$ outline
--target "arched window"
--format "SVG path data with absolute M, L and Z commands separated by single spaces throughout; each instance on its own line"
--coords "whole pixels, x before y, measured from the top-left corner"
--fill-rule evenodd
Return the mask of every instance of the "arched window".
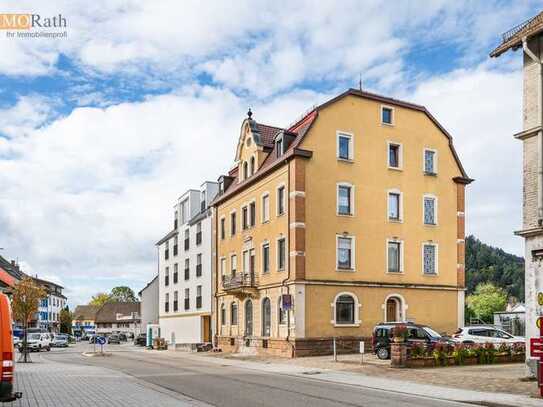
M 249 177 L 248 172 L 248 163 L 245 161 L 243 164 L 243 171 L 244 179 L 247 179 Z
M 220 312 L 221 320 L 221 325 L 225 325 L 226 323 L 226 309 L 224 304 L 222 304 L 221 307 L 221 314 Z
M 245 304 L 245 336 L 252 336 L 253 334 L 253 317 L 252 302 L 251 300 L 247 300 Z
M 335 304 L 335 319 L 336 324 L 355 324 L 355 305 L 356 301 L 350 294 L 344 294 L 337 297 Z
M 255 157 L 253 157 L 255 156 L 251 157 L 250 164 L 250 175 L 253 175 L 255 172 Z
M 232 302 L 231 307 L 231 325 L 238 325 L 238 307 L 236 302 Z
M 267 337 L 271 336 L 271 308 L 270 299 L 268 298 L 264 298 L 262 302 L 262 336 Z
M 279 325 L 282 325 L 287 323 L 288 313 L 288 311 L 282 308 L 282 300 L 281 295 L 278 300 L 278 317 Z

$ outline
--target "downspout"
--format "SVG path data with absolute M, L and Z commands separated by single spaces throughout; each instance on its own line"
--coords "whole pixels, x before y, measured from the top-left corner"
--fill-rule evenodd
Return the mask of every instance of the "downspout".
M 543 132 L 541 127 L 538 133 L 538 169 L 537 174 L 538 178 L 537 183 L 538 187 L 537 192 L 538 210 L 537 208 L 538 226 L 543 226 Z M 539 83 L 539 95 L 540 99 L 539 106 L 540 128 L 543 124 L 543 65 L 541 59 L 536 56 L 528 46 L 526 37 L 523 37 L 522 42 L 523 50 L 533 61 L 539 65 L 540 82 Z
M 215 347 L 218 347 L 218 332 L 219 326 L 218 322 L 219 316 L 217 315 L 218 305 L 218 295 L 217 297 L 218 289 L 218 254 L 217 256 L 218 248 L 218 220 L 217 222 L 218 207 L 213 206 L 212 212 L 213 211 L 215 226 L 215 237 L 214 235 L 215 246 L 212 251 L 215 258 L 212 262 L 215 266 L 215 277 L 214 282 L 215 290 L 214 294 L 215 300 L 215 310 L 212 310 L 212 315 L 215 314 L 215 328 L 214 337 Z
M 290 165 L 291 161 L 288 161 L 287 164 L 287 220 L 287 240 L 288 244 L 287 265 L 287 276 L 282 282 L 282 286 L 285 286 L 285 284 L 290 278 L 291 267 L 290 266 L 290 228 L 291 216 L 290 193 Z M 286 339 L 287 343 L 291 345 L 292 352 L 291 356 L 294 357 L 295 352 L 295 348 L 290 342 L 290 327 L 291 311 L 287 312 L 287 335 Z M 288 296 L 290 293 L 290 287 L 287 283 L 286 287 Z M 281 303 L 282 306 L 282 300 Z

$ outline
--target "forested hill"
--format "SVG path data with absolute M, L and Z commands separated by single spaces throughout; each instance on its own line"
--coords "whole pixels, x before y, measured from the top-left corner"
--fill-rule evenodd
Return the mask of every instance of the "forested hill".
M 505 290 L 509 296 L 515 297 L 522 302 L 524 301 L 524 259 L 515 255 L 507 253 L 501 249 L 493 247 L 483 243 L 471 235 L 466 238 L 466 283 L 468 291 L 467 294 L 471 294 L 479 283 L 489 282 Z

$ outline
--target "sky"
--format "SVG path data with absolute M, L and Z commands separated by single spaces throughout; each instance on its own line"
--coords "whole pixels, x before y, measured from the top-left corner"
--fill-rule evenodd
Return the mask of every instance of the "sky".
M 138 291 L 156 274 L 156 242 L 172 228 L 173 204 L 186 189 L 199 187 L 204 180 L 215 180 L 233 165 L 239 128 L 250 106 L 257 121 L 285 128 L 313 106 L 357 85 L 361 76 L 363 89 L 425 105 L 450 133 L 468 175 L 477 180 L 467 188 L 467 231 L 485 242 L 516 254 L 522 254 L 524 244 L 512 232 L 521 226 L 521 143 L 511 136 L 521 130 L 522 81 L 520 52 L 510 52 L 494 60 L 488 54 L 500 42 L 501 34 L 541 11 L 537 1 L 401 1 L 392 3 L 381 1 L 238 1 L 234 2 L 97 0 L 33 2 L 0 0 L 0 13 L 32 13 L 50 17 L 60 14 L 66 19 L 66 32 L 66 38 L 8 38 L 0 29 L 0 246 L 4 257 L 18 260 L 26 272 L 62 284 L 71 306 L 87 302 L 92 295 L 125 284 Z

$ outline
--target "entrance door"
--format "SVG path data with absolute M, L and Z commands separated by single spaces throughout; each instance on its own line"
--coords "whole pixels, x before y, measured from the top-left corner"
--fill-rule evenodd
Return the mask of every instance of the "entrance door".
M 211 325 L 210 316 L 202 316 L 202 326 L 203 330 L 202 335 L 202 342 L 207 343 L 211 342 L 211 334 L 210 329 L 211 331 Z
M 398 309 L 398 304 L 397 300 L 393 298 L 389 298 L 387 301 L 386 306 L 386 322 L 393 322 L 397 321 Z
M 252 336 L 253 334 L 253 317 L 252 306 L 252 302 L 251 300 L 247 300 L 245 304 L 245 336 Z

